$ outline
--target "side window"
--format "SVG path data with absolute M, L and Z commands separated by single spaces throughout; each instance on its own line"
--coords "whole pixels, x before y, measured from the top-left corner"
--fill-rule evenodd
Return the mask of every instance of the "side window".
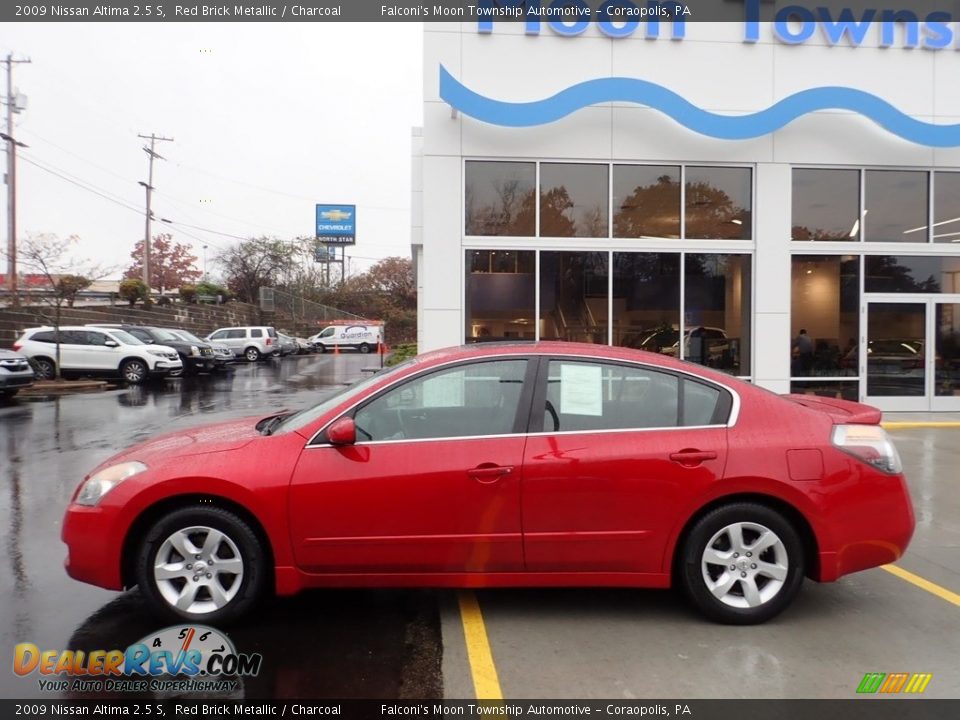
M 250 330 L 250 336 L 253 338 L 259 338 L 263 337 L 263 332 L 260 328 L 255 328 Z
M 88 331 L 85 333 L 77 333 L 77 335 L 84 335 L 82 343 L 92 346 L 104 346 L 108 338 L 105 334 L 97 332 Z
M 320 335 L 321 338 L 325 338 L 332 337 L 335 332 L 335 328 L 329 327 L 322 331 Z
M 65 331 L 61 331 L 61 344 L 78 345 L 87 345 L 91 344 L 87 338 L 88 333 L 84 331 L 72 330 Z
M 33 334 L 29 339 L 29 340 L 37 342 L 48 343 L 54 343 L 55 341 L 54 333 L 49 331 L 42 331 Z
M 561 360 L 550 360 L 543 429 L 547 432 L 676 427 L 679 423 L 679 381 L 676 376 L 651 369 L 621 365 Z
M 151 335 L 147 332 L 141 329 L 134 329 L 136 328 L 128 330 L 128 332 L 135 337 L 143 342 L 149 344 L 153 344 L 154 340 Z
M 720 389 L 691 380 L 685 379 L 683 383 L 683 391 L 682 414 L 684 426 L 694 426 L 715 424 L 714 416 L 721 398 L 721 393 Z
M 209 337 L 213 340 L 223 339 L 228 335 L 228 331 L 224 330 L 219 330 L 215 332 Z
M 429 373 L 387 391 L 359 409 L 355 414 L 358 442 L 500 435 L 512 433 L 519 406 L 527 364 L 525 359 L 471 363 Z
M 226 337 L 229 339 L 244 339 L 246 335 L 244 329 L 235 329 L 227 331 Z

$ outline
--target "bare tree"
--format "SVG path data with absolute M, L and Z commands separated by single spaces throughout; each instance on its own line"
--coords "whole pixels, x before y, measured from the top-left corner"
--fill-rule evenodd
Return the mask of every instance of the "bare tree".
M 54 378 L 60 380 L 60 329 L 63 306 L 72 307 L 77 293 L 89 286 L 92 282 L 109 274 L 111 270 L 70 255 L 80 239 L 75 235 L 60 239 L 55 234 L 29 234 L 20 244 L 18 251 L 18 262 L 25 269 L 43 277 L 47 290 L 39 294 L 37 298 L 53 312 L 40 311 L 41 317 L 54 328 L 55 355 Z

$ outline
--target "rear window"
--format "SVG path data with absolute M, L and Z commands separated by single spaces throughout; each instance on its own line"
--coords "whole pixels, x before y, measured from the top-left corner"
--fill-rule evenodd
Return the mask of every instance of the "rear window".
M 278 335 L 275 329 L 271 327 L 267 329 L 268 335 L 271 337 L 276 338 Z

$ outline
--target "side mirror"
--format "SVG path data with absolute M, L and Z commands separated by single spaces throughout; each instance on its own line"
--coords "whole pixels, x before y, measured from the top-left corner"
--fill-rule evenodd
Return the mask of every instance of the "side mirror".
M 106 340 L 103 344 L 107 347 L 114 348 L 119 347 L 119 343 L 113 340 Z
M 327 430 L 327 437 L 329 442 L 334 445 L 352 445 L 356 443 L 356 427 L 353 419 L 349 417 L 342 417 L 333 423 Z

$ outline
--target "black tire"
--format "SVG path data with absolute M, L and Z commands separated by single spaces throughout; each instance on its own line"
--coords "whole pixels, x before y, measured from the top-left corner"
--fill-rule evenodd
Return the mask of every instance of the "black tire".
M 256 362 L 260 360 L 261 354 L 259 350 L 255 347 L 252 346 L 245 349 L 244 354 L 245 359 L 249 362 Z
M 120 373 L 124 381 L 131 385 L 139 385 L 145 382 L 149 376 L 149 369 L 144 361 L 136 359 L 130 359 L 122 363 L 120 367 Z
M 367 354 L 371 351 L 371 347 L 369 344 L 365 343 L 361 343 L 359 347 L 359 349 L 360 353 Z
M 741 502 L 720 507 L 709 512 L 691 528 L 682 545 L 679 572 L 681 582 L 692 603 L 707 617 L 720 623 L 742 625 L 762 623 L 779 614 L 792 602 L 799 590 L 804 577 L 805 561 L 803 543 L 797 530 L 783 515 L 768 507 L 755 503 Z M 750 547 L 758 544 L 764 531 L 772 532 L 764 538 L 775 538 L 778 542 L 753 555 Z M 727 558 L 722 566 L 716 562 L 708 563 L 705 557 L 709 545 L 714 559 Z M 738 531 L 743 541 L 738 547 L 732 541 Z M 708 578 L 716 584 L 717 596 L 708 585 Z M 784 576 L 782 580 L 766 572 Z
M 325 344 L 321 343 L 319 346 L 319 351 L 322 355 L 327 353 L 327 348 Z
M 176 622 L 185 620 L 210 624 L 230 623 L 249 613 L 264 596 L 270 574 L 266 564 L 266 557 L 256 534 L 246 522 L 235 514 L 222 508 L 206 506 L 191 506 L 172 511 L 153 524 L 140 542 L 135 561 L 136 578 L 140 589 L 152 608 L 159 616 Z M 171 604 L 158 586 L 153 571 L 158 555 L 164 548 L 166 541 L 180 531 L 196 527 L 211 528 L 224 534 L 238 550 L 243 569 L 236 592 L 226 604 L 216 609 L 194 612 L 182 610 Z M 203 592 L 213 600 L 210 590 L 197 592 L 195 596 L 199 601 Z M 219 575 L 211 582 L 219 582 Z M 234 592 L 232 585 L 227 592 Z M 190 579 L 184 577 L 184 585 Z
M 56 374 L 56 367 L 53 360 L 43 357 L 35 357 L 33 361 L 38 378 L 44 380 L 53 380 Z

